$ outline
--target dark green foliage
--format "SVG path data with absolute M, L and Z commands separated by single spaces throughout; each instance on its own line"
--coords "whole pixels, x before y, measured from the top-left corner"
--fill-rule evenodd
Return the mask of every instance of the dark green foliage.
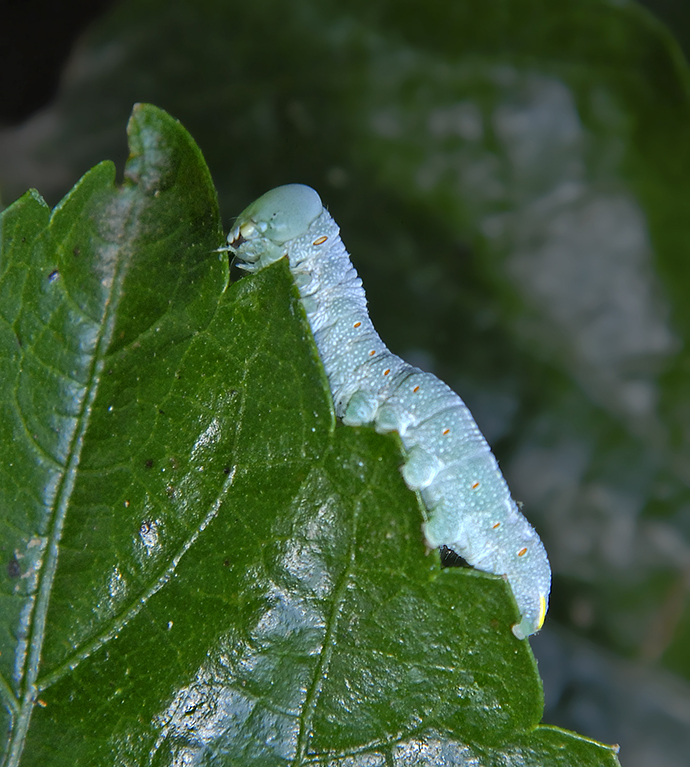
M 288 270 L 283 262 L 228 287 L 226 264 L 213 252 L 222 242 L 215 193 L 199 151 L 179 123 L 153 107 L 137 106 L 129 125 L 131 154 L 122 187 L 114 186 L 112 164 L 96 165 L 51 214 L 38 195 L 31 191 L 3 213 L 0 270 L 1 413 L 0 521 L 6 567 L 1 575 L 0 666 L 8 740 L 4 746 L 7 766 L 164 765 L 191 759 L 219 765 L 554 765 L 616 765 L 611 749 L 561 730 L 540 726 L 543 693 L 530 647 L 510 633 L 517 611 L 505 582 L 470 570 L 441 570 L 437 555 L 425 556 L 419 507 L 399 475 L 400 451 L 394 438 L 335 424 L 326 382 Z

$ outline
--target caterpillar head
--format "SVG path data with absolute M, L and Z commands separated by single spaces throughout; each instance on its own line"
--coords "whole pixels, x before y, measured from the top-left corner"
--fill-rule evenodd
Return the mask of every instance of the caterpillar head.
M 323 205 L 317 192 L 308 186 L 300 184 L 288 184 L 273 189 L 259 198 L 241 213 L 227 239 L 228 243 L 226 248 L 237 256 L 237 265 L 247 271 L 256 271 L 276 261 L 286 254 L 286 243 L 306 232 L 310 225 L 323 211 Z

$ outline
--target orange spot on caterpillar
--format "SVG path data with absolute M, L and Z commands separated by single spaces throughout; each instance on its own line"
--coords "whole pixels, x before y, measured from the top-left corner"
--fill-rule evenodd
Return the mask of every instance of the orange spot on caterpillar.
M 418 392 L 420 388 L 419 386 L 415 386 L 413 390 L 413 393 L 417 393 Z
M 501 523 L 499 521 L 492 526 L 492 529 L 496 529 L 500 527 Z
M 383 373 L 384 376 L 386 376 L 390 374 L 390 369 L 386 369 Z
M 471 485 L 472 489 L 476 489 L 478 488 L 480 483 L 479 482 L 475 482 Z
M 442 433 L 444 436 L 449 434 L 451 429 L 447 428 L 445 429 L 444 429 Z
M 36 701 L 38 705 L 42 707 L 43 708 L 47 707 L 47 703 L 43 700 L 41 699 L 37 699 Z
M 328 238 L 328 236 L 324 235 L 323 236 L 319 238 L 313 242 L 313 245 L 316 246 L 320 245 L 326 242 Z
M 523 548 L 518 552 L 518 556 L 520 557 L 524 556 L 527 552 L 527 548 Z
M 355 323 L 353 327 L 355 328 L 359 328 L 360 327 L 362 323 L 358 321 L 358 322 Z
M 376 353 L 376 352 L 377 351 L 373 350 L 369 352 L 369 356 L 373 357 Z

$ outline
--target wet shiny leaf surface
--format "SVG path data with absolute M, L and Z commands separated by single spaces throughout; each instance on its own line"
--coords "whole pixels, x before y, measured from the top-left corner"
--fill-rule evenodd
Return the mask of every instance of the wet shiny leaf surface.
M 335 424 L 323 371 L 285 263 L 228 286 L 226 265 L 213 251 L 221 241 L 214 190 L 199 151 L 181 126 L 157 108 L 138 106 L 128 127 L 131 153 L 122 187 L 113 185 L 113 166 L 106 162 L 90 171 L 52 214 L 35 192 L 23 196 L 2 218 L 3 367 L 2 516 L 10 562 L 3 580 L 2 687 L 10 736 L 3 751 L 7 765 L 148 764 L 549 764 L 616 765 L 611 749 L 561 730 L 541 726 L 542 688 L 528 643 L 516 640 L 509 629 L 518 612 L 503 580 L 469 570 L 441 569 L 437 554 L 425 557 L 418 504 L 399 476 L 400 450 L 394 438 Z

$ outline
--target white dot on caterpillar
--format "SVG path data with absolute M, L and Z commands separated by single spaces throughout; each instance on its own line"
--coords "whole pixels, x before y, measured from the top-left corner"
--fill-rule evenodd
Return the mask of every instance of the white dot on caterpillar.
M 327 235 L 323 235 L 313 242 L 313 245 L 316 246 L 320 245 L 326 242 L 328 238 L 328 236 Z
M 518 550 L 517 556 L 520 557 L 524 556 L 527 552 L 527 548 L 522 548 L 519 552 Z

